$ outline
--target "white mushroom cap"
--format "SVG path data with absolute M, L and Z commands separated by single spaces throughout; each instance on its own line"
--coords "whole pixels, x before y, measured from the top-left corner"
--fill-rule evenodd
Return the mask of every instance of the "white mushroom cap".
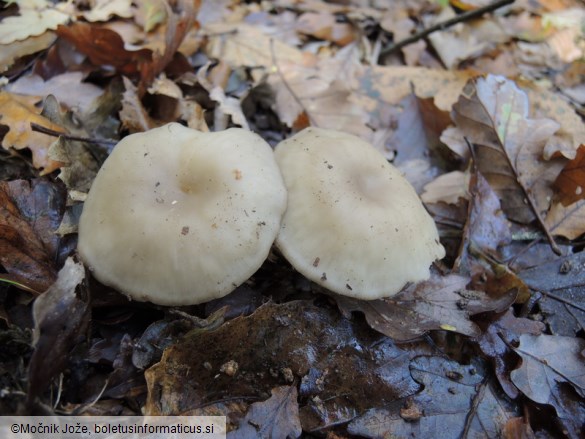
M 371 145 L 355 136 L 326 129 L 308 128 L 276 146 L 275 156 L 288 190 L 288 205 L 276 243 L 289 262 L 304 276 L 330 290 L 344 295 L 367 300 L 395 295 L 409 282 L 416 282 L 429 278 L 432 261 L 444 257 L 445 251 L 440 243 L 436 227 L 410 183 Z
M 166 305 L 183 305 L 200 303 L 226 295 L 250 277 L 261 265 L 266 258 L 277 233 L 286 204 L 286 190 L 270 146 L 259 136 L 246 130 L 233 128 L 222 132 L 202 133 L 174 123 L 142 133 L 130 135 L 119 142 L 100 170 L 87 197 L 79 225 L 79 254 L 98 280 L 123 292 L 137 300 Z

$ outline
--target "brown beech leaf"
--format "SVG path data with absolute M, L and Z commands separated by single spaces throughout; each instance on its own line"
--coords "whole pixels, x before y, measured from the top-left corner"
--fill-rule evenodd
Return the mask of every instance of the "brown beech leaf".
M 551 119 L 529 119 L 529 104 L 527 94 L 519 89 L 514 82 L 500 76 L 488 75 L 487 77 L 469 81 L 453 109 L 453 118 L 465 137 L 473 142 L 478 168 L 498 195 L 504 211 L 510 219 L 526 224 L 537 218 L 542 223 L 540 215 L 548 209 L 552 191 L 550 186 L 560 171 L 560 161 L 543 161 L 543 152 L 547 141 L 561 126 Z
M 232 439 L 239 438 L 243 439 L 268 438 L 296 438 L 300 436 L 302 431 L 299 415 L 299 409 L 297 399 L 297 391 L 296 386 L 281 386 L 271 390 L 272 396 L 265 401 L 252 404 L 249 409 L 244 419 L 240 421 L 238 429 L 230 432 L 227 437 Z
M 389 299 L 362 301 L 343 296 L 335 295 L 334 297 L 342 313 L 349 318 L 352 311 L 360 311 L 364 314 L 369 325 L 374 329 L 396 340 L 405 341 L 415 339 L 430 330 L 447 330 L 474 337 L 480 336 L 481 332 L 477 326 L 468 319 L 470 315 L 488 311 L 505 309 L 514 302 L 515 294 L 504 294 L 493 300 L 481 291 L 466 290 L 466 286 L 470 280 L 466 277 L 452 274 L 444 277 L 435 275 L 429 280 L 411 286 L 396 296 Z
M 16 281 L 38 292 L 46 290 L 54 281 L 56 277 L 56 271 L 54 265 L 58 248 L 58 239 L 54 232 L 59 225 L 64 207 L 65 197 L 60 187 L 40 178 L 31 182 L 20 180 L 8 182 L 0 182 L 0 263 L 9 274 L 12 280 Z
M 97 25 L 80 22 L 76 22 L 66 26 L 60 25 L 57 30 L 58 35 L 72 44 L 82 53 L 88 56 L 89 60 L 96 66 L 112 66 L 120 73 L 127 76 L 138 76 L 144 65 L 152 62 L 152 51 L 148 49 L 142 49 L 134 51 L 130 51 L 125 48 L 123 39 L 119 34 L 109 29 L 101 27 Z
M 4 137 L 2 141 L 2 146 L 6 149 L 12 148 L 19 150 L 26 148 L 31 149 L 33 161 L 33 166 L 39 169 L 43 169 L 43 174 L 48 174 L 59 168 L 61 164 L 52 160 L 48 156 L 48 149 L 55 140 L 53 137 L 31 130 L 31 123 L 35 123 L 51 130 L 60 132 L 64 132 L 63 128 L 49 121 L 40 115 L 40 110 L 35 107 L 35 103 L 39 101 L 39 97 L 23 96 L 3 91 L 0 91 L 0 125 L 6 125 L 9 130 Z
M 567 163 L 554 182 L 553 186 L 557 191 L 557 196 L 564 207 L 581 200 L 585 199 L 585 143 L 579 147 L 575 158 Z

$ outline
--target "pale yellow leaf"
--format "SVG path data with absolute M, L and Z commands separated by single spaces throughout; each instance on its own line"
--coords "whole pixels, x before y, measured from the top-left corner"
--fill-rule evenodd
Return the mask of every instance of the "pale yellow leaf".
M 40 10 L 36 9 L 26 9 L 21 7 L 20 11 L 20 15 L 7 17 L 0 22 L 0 44 L 9 44 L 20 40 L 24 40 L 31 36 L 37 36 L 42 34 L 49 30 L 55 30 L 59 25 L 67 23 L 70 18 L 68 14 L 54 8 L 48 8 Z

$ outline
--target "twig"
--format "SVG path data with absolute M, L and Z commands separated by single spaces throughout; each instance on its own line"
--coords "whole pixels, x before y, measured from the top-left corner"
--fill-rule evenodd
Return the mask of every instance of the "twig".
M 97 139 L 75 136 L 69 135 L 65 133 L 48 128 L 33 122 L 32 121 L 30 125 L 32 130 L 38 132 L 52 136 L 57 137 L 62 137 L 65 139 L 73 141 L 77 141 L 94 144 L 101 144 L 109 146 L 113 146 L 116 145 L 117 141 L 104 139 Z
M 476 18 L 484 14 L 513 3 L 516 0 L 499 0 L 495 2 L 474 10 L 468 11 L 450 19 L 436 24 L 390 46 L 382 49 L 379 55 L 379 59 L 399 50 L 404 47 L 426 37 L 430 34 L 436 31 L 444 30 L 458 23 Z

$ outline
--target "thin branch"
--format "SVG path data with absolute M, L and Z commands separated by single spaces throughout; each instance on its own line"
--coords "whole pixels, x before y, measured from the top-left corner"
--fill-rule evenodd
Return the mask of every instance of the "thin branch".
M 484 14 L 500 8 L 507 5 L 514 3 L 515 0 L 499 0 L 497 1 L 477 9 L 465 12 L 443 22 L 438 23 L 411 36 L 394 44 L 382 49 L 379 55 L 379 59 L 397 51 L 406 46 L 416 42 L 434 32 L 444 30 L 458 23 L 470 20 L 481 16 Z
M 109 146 L 114 146 L 118 142 L 114 140 L 102 139 L 97 139 L 75 136 L 69 135 L 65 133 L 48 128 L 33 122 L 32 121 L 30 125 L 32 130 L 38 132 L 55 137 L 62 137 L 67 140 L 83 142 L 93 144 L 101 144 Z

